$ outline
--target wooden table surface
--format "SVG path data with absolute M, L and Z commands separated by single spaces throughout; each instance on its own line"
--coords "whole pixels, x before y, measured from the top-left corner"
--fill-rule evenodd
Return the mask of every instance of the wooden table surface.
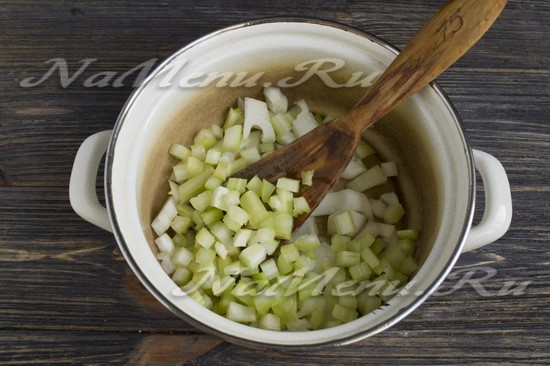
M 401 47 L 446 0 L 292 1 L 149 1 L 0 1 L 0 364 L 73 364 L 208 365 L 295 364 L 318 365 L 383 364 L 550 363 L 550 257 L 549 253 L 550 163 L 550 0 L 510 0 L 500 19 L 472 51 L 438 79 L 461 115 L 472 146 L 495 155 L 507 169 L 512 189 L 514 212 L 511 230 L 494 244 L 463 255 L 439 291 L 403 321 L 380 334 L 349 346 L 305 353 L 259 351 L 230 344 L 193 328 L 161 306 L 140 284 L 121 255 L 113 235 L 86 222 L 72 211 L 68 197 L 68 183 L 74 156 L 81 142 L 90 134 L 111 128 L 131 91 L 135 73 L 127 77 L 123 86 L 98 82 L 115 72 L 119 76 L 143 63 L 152 66 L 195 39 L 220 28 L 254 18 L 279 15 L 305 15 L 334 20 L 366 30 Z M 465 274 L 480 279 L 476 284 L 463 283 Z M 40 81 L 56 61 L 60 69 Z M 478 198 L 482 203 L 482 189 L 478 188 Z

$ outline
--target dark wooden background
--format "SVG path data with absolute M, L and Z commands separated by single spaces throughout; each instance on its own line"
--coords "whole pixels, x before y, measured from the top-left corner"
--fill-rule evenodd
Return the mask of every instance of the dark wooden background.
M 367 30 L 401 48 L 419 27 L 446 0 L 304 1 L 149 1 L 0 1 L 0 364 L 41 364 L 239 365 L 428 364 L 550 363 L 550 257 L 549 253 L 550 163 L 550 0 L 510 0 L 500 19 L 480 43 L 439 79 L 463 118 L 472 146 L 494 154 L 508 170 L 515 209 L 511 230 L 500 240 L 480 250 L 462 255 L 454 270 L 470 269 L 478 278 L 491 273 L 492 277 L 481 282 L 487 294 L 467 284 L 453 292 L 457 279 L 448 278 L 440 290 L 454 293 L 432 297 L 411 315 L 392 328 L 376 336 L 349 346 L 308 353 L 270 352 L 242 348 L 196 330 L 160 306 L 139 283 L 123 259 L 112 235 L 80 219 L 71 209 L 68 198 L 68 183 L 74 155 L 82 140 L 92 133 L 111 128 L 132 88 L 132 78 L 122 87 L 85 87 L 86 79 L 100 72 L 111 71 L 122 73 L 153 58 L 160 60 L 195 39 L 220 28 L 254 18 L 278 15 L 306 15 L 335 20 Z M 52 65 L 45 62 L 54 58 L 65 59 L 72 75 L 86 58 L 97 59 L 68 86 L 62 87 L 58 73 L 33 88 L 23 88 L 20 82 L 33 76 L 37 81 Z M 512 282 L 516 292 L 505 291 Z

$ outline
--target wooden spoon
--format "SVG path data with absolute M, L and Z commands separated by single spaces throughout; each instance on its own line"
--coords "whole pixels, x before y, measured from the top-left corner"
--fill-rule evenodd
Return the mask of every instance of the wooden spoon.
M 313 186 L 302 186 L 300 194 L 305 197 L 313 211 L 321 201 L 348 165 L 365 130 L 403 101 L 427 85 L 464 54 L 475 44 L 494 22 L 506 4 L 507 0 L 453 0 L 441 9 L 426 23 L 351 111 L 339 118 L 329 123 L 321 125 L 300 138 L 235 174 L 236 177 L 249 178 L 257 175 L 273 182 L 282 177 L 299 177 L 302 171 L 314 170 Z M 304 214 L 294 219 L 294 229 L 300 226 L 310 214 Z

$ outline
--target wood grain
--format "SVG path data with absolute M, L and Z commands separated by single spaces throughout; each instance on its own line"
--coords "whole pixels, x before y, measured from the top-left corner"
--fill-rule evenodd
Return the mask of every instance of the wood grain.
M 550 364 L 550 309 L 550 255 L 546 246 L 550 243 L 550 109 L 550 43 L 550 2 L 543 0 L 511 0 L 490 32 L 459 62 L 438 79 L 461 116 L 472 146 L 494 154 L 504 165 L 509 175 L 514 203 L 512 229 L 494 244 L 461 256 L 453 271 L 471 270 L 478 276 L 495 269 L 494 276 L 482 282 L 488 298 L 468 283 L 453 292 L 458 280 L 449 277 L 438 291 L 416 311 L 394 327 L 374 337 L 349 346 L 304 354 L 246 349 L 203 334 L 164 309 L 137 281 L 122 257 L 113 236 L 83 221 L 71 210 L 68 199 L 68 182 L 75 152 L 83 139 L 92 133 L 111 128 L 132 89 L 131 82 L 123 87 L 84 87 L 85 80 L 101 71 L 123 72 L 151 59 L 161 60 L 185 44 L 221 27 L 263 16 L 304 14 L 338 21 L 366 30 L 402 47 L 427 18 L 447 1 L 443 0 L 302 1 L 265 3 L 254 1 L 121 1 L 0 1 L 0 228 L 0 364 L 90 364 L 211 365 L 294 364 L 317 365 L 354 364 Z M 40 78 L 48 69 L 47 59 L 65 58 L 73 74 L 87 57 L 97 59 L 70 85 L 62 88 L 58 75 L 35 87 L 23 88 L 19 84 L 28 77 Z M 511 280 L 516 284 L 528 283 L 522 292 L 497 295 Z M 478 188 L 478 203 L 482 204 L 482 189 Z

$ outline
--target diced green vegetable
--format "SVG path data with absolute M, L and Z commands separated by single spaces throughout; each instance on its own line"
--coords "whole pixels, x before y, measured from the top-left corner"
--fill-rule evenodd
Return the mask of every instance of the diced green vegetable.
M 230 177 L 240 170 L 332 118 L 312 113 L 303 100 L 288 110 L 288 101 L 278 88 L 264 88 L 265 103 L 251 98 L 239 99 L 239 108 L 230 108 L 222 128 L 217 123 L 199 131 L 188 148 L 176 143 L 170 145 L 169 154 L 177 159 L 169 177 L 170 196 L 151 224 L 156 236 L 157 258 L 163 270 L 195 301 L 233 321 L 269 330 L 305 331 L 335 326 L 351 321 L 376 309 L 405 285 L 418 266 L 415 256 L 419 231 L 403 227 L 405 211 L 388 178 L 398 176 L 395 162 L 382 162 L 368 143 L 361 141 L 354 157 L 343 173 L 343 181 L 336 184 L 299 230 L 292 234 L 294 217 L 311 212 L 307 200 L 299 194 L 301 185 L 308 186 L 313 184 L 313 171 L 300 172 L 299 179 L 284 177 L 272 182 L 256 176 L 249 180 Z

